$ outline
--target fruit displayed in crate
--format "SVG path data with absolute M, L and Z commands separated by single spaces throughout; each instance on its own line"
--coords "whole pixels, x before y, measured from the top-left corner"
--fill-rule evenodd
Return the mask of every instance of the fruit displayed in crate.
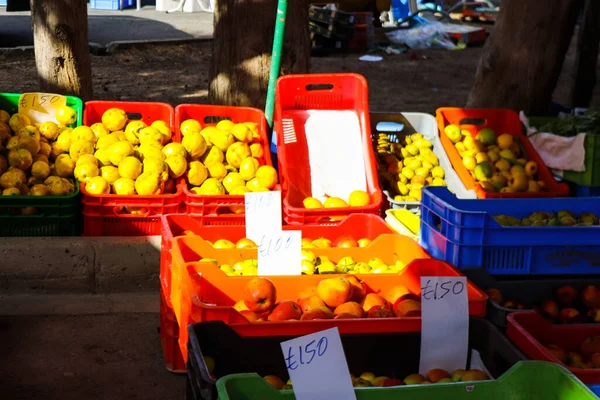
M 264 163 L 264 152 L 257 124 L 252 122 L 234 123 L 229 120 L 222 120 L 214 126 L 202 127 L 201 123 L 193 119 L 189 119 L 181 122 L 180 129 L 183 136 L 182 140 L 183 156 L 187 161 L 182 163 L 179 176 L 185 176 L 189 189 L 193 194 L 202 195 L 242 195 L 247 192 L 254 192 L 269 191 L 275 188 L 278 180 L 276 169 Z
M 566 365 L 573 368 L 588 369 L 593 369 L 600 368 L 600 336 L 592 336 L 585 339 L 580 345 L 577 351 L 570 351 L 555 344 L 546 344 L 545 346 L 548 351 L 561 362 Z
M 363 282 L 353 275 L 347 275 L 343 277 L 330 278 L 321 280 L 317 286 L 307 291 L 305 296 L 296 300 L 289 299 L 277 301 L 277 291 L 275 285 L 267 278 L 260 277 L 254 278 L 247 283 L 242 299 L 233 307 L 251 322 L 301 320 L 373 318 L 413 317 L 421 317 L 421 307 L 420 298 L 401 285 L 393 286 L 385 294 L 367 293 Z
M 390 192 L 396 201 L 418 202 L 421 198 L 421 187 L 426 186 L 446 186 L 444 169 L 440 166 L 438 158 L 432 151 L 432 143 L 421 134 L 417 133 L 402 138 L 400 143 L 391 143 L 387 134 L 379 133 L 376 149 L 380 175 L 384 188 Z
M 359 207 L 368 206 L 371 202 L 371 197 L 367 192 L 360 190 L 353 190 L 350 194 L 347 200 L 345 200 L 339 197 L 328 197 L 323 201 L 313 197 L 308 197 L 303 200 L 303 206 L 307 209 L 330 208 Z
M 585 212 L 578 216 L 572 212 L 567 210 L 562 210 L 555 213 L 541 212 L 536 212 L 524 218 L 520 219 L 510 216 L 501 214 L 493 217 L 500 225 L 505 226 L 592 226 L 599 225 L 599 219 L 596 214 L 589 212 Z
M 317 257 L 311 250 L 303 249 L 301 253 L 302 271 L 302 275 L 325 274 L 345 274 L 349 273 L 364 274 L 397 274 L 406 266 L 398 259 L 395 264 L 389 265 L 385 264 L 380 258 L 375 257 L 366 262 L 356 262 L 353 257 L 344 257 L 337 263 L 332 262 L 327 256 L 321 256 Z M 248 259 L 236 263 L 232 265 L 228 264 L 219 265 L 219 269 L 229 276 L 253 276 L 258 275 L 258 259 Z M 227 241 L 226 246 L 235 245 L 231 242 L 224 240 L 219 240 L 212 245 L 218 248 L 234 248 L 232 247 L 222 247 Z M 203 258 L 200 262 L 216 263 L 215 259 Z M 244 246 L 236 248 L 252 248 L 252 246 Z
M 503 295 L 500 290 L 493 288 L 487 289 L 486 292 L 491 300 L 506 308 L 517 310 L 523 310 L 527 308 L 532 308 L 552 323 L 565 324 L 588 323 L 596 323 L 600 322 L 600 289 L 594 285 L 588 285 L 580 291 L 569 285 L 558 287 L 554 294 L 554 298 L 550 298 L 542 299 L 538 304 L 531 304 L 527 306 L 520 302 L 513 299 L 505 300 Z
M 56 122 L 45 122 L 41 124 L 34 123 L 24 114 L 16 113 L 11 116 L 8 112 L 0 109 L 0 185 L 3 196 L 65 196 L 74 193 L 75 189 L 74 174 L 75 164 L 68 156 L 64 156 L 54 149 L 62 145 L 61 136 L 69 135 L 71 129 L 67 126 L 76 122 L 77 116 L 75 110 L 67 106 L 61 106 L 56 113 Z M 36 214 L 38 210 L 31 208 L 22 208 L 19 212 L 23 214 Z
M 334 247 L 341 248 L 352 248 L 356 247 L 363 248 L 367 246 L 371 243 L 371 240 L 367 238 L 362 238 L 355 240 L 350 237 L 343 237 L 334 242 L 326 238 L 322 237 L 317 239 L 303 238 L 301 244 L 303 249 L 318 248 L 330 248 Z M 258 245 L 250 239 L 246 238 L 242 238 L 235 243 L 227 239 L 219 239 L 213 242 L 206 240 L 206 242 L 214 248 L 222 248 L 226 249 L 237 248 L 258 248 Z M 189 230 L 182 232 L 188 236 L 195 236 L 194 232 Z
M 447 125 L 444 129 L 444 133 L 454 145 L 462 159 L 462 163 L 482 189 L 488 192 L 541 192 L 545 190 L 545 183 L 538 179 L 538 166 L 536 162 L 528 159 L 528 156 L 518 136 L 514 136 L 506 133 L 498 135 L 492 129 L 486 128 L 480 130 L 474 138 L 469 131 L 462 131 L 458 125 Z

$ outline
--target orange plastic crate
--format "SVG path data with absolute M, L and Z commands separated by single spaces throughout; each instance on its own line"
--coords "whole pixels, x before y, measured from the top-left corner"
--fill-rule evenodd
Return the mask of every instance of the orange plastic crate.
M 181 214 L 162 216 L 160 279 L 163 290 L 167 297 L 166 301 L 171 307 L 170 298 L 172 250 L 171 241 L 176 237 L 185 235 L 183 231 L 190 231 L 206 240 L 215 241 L 219 239 L 227 239 L 233 241 L 234 243 L 245 236 L 245 226 L 206 226 L 202 224 L 203 220 L 196 216 Z M 293 226 L 289 225 L 283 226 L 283 230 L 302 230 L 303 237 L 317 239 L 323 237 L 329 239 L 335 244 L 341 238 L 351 238 L 355 240 L 366 238 L 373 240 L 382 234 L 390 234 L 395 232 L 379 216 L 365 214 L 352 214 L 338 225 L 322 226 L 317 225 L 309 226 Z M 197 256 L 193 254 L 193 259 L 188 261 L 197 261 Z
M 372 146 L 368 102 L 368 86 L 364 77 L 357 74 L 311 74 L 309 75 L 290 75 L 282 77 L 277 80 L 275 114 L 275 130 L 277 134 L 277 151 L 282 192 L 284 220 L 290 224 L 316 224 L 330 221 L 332 217 L 344 217 L 354 213 L 365 213 L 379 215 L 382 201 L 382 194 L 377 175 L 377 164 Z M 308 110 L 352 110 L 356 113 L 360 121 L 366 173 L 367 191 L 371 196 L 372 204 L 364 207 L 352 207 L 329 209 L 305 209 L 302 204 L 304 198 L 311 196 L 310 167 L 308 163 L 308 149 L 304 129 L 304 125 L 309 116 Z
M 455 170 L 467 189 L 476 191 L 478 198 L 528 198 L 551 197 L 566 197 L 568 193 L 568 186 L 557 182 L 548 168 L 524 133 L 519 117 L 515 112 L 507 109 L 475 109 L 453 108 L 438 108 L 436 112 L 436 118 L 440 132 L 440 138 L 444 148 Z M 548 191 L 535 193 L 527 192 L 505 193 L 487 192 L 480 187 L 463 164 L 457 149 L 444 132 L 444 128 L 450 124 L 458 125 L 461 130 L 466 130 L 474 137 L 482 128 L 492 128 L 497 135 L 506 133 L 519 138 L 530 160 L 535 161 L 538 166 L 538 176 L 545 184 Z
M 250 323 L 232 307 L 242 298 L 242 294 L 247 283 L 253 277 L 227 277 L 212 265 L 204 263 L 189 263 L 179 272 L 174 264 L 173 273 L 172 303 L 180 326 L 180 335 L 179 342 L 184 359 L 187 360 L 187 324 L 215 320 L 220 320 L 236 326 L 236 331 L 248 336 L 294 336 L 305 335 L 336 326 L 342 334 L 361 333 L 412 331 L 420 331 L 421 317 L 400 318 L 294 321 Z M 403 285 L 415 294 L 420 294 L 420 276 L 462 276 L 459 271 L 443 261 L 428 259 L 418 259 L 413 261 L 399 274 L 383 274 L 357 275 L 367 287 L 367 292 L 384 293 L 396 285 Z M 309 275 L 300 277 L 290 276 L 276 276 L 270 277 L 277 289 L 277 300 L 291 299 L 295 300 L 304 296 L 322 280 L 332 276 Z M 485 316 L 487 295 L 468 281 L 469 314 L 479 316 Z
M 182 122 L 188 119 L 198 120 L 203 127 L 216 125 L 221 120 L 230 120 L 235 123 L 252 122 L 257 124 L 260 135 L 260 142 L 263 148 L 264 156 L 260 161 L 264 165 L 273 165 L 270 153 L 269 139 L 267 133 L 267 123 L 264 113 L 259 109 L 244 107 L 181 104 L 175 108 L 175 123 L 178 136 L 181 137 L 180 126 Z M 199 217 L 203 225 L 244 225 L 245 221 L 243 212 L 244 196 L 225 195 L 221 196 L 212 196 L 196 195 L 189 191 L 186 183 L 183 187 L 185 199 L 185 212 Z M 241 207 L 242 213 L 236 214 L 229 207 Z
M 166 368 L 171 372 L 176 373 L 182 373 L 186 372 L 186 366 L 178 343 L 179 333 L 179 326 L 172 309 L 167 306 L 164 294 L 161 292 L 160 315 L 159 335 Z
M 146 196 L 124 196 L 111 194 L 105 195 L 92 195 L 86 192 L 84 183 L 80 188 L 82 195 L 84 223 L 84 236 L 133 236 L 156 235 L 160 234 L 160 216 L 164 214 L 181 212 L 180 208 L 183 203 L 183 192 L 179 185 L 175 194 L 169 194 Z M 91 101 L 86 103 L 83 118 L 84 124 L 88 126 L 101 121 L 102 114 L 110 108 L 118 108 L 124 110 L 131 120 L 142 120 L 148 125 L 157 120 L 162 120 L 167 123 L 173 132 L 172 141 L 179 142 L 178 133 L 173 129 L 175 117 L 173 107 L 165 103 L 104 101 Z M 123 212 L 124 206 L 136 209 L 136 214 Z

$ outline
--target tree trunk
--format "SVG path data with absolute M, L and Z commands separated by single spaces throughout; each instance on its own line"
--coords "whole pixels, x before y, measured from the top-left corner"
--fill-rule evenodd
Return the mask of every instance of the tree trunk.
M 91 99 L 92 94 L 91 62 L 88 39 L 87 2 L 82 0 L 31 0 L 32 20 L 34 39 L 36 64 L 41 90 L 48 92 L 78 96 L 85 101 Z
M 210 71 L 210 80 L 209 99 L 212 104 L 243 106 L 248 106 L 264 109 L 266 98 L 277 7 L 277 0 L 217 0 L 214 16 L 214 31 L 213 50 Z M 282 74 L 308 73 L 310 60 L 310 45 L 308 27 L 308 0 L 289 0 L 286 21 L 284 44 L 282 52 L 281 69 Z
M 561 71 L 563 62 L 571 40 L 582 0 L 560 0 L 543 2 L 518 0 L 504 0 L 493 30 L 484 48 L 477 70 L 474 83 L 467 103 L 468 107 L 506 108 L 524 111 L 530 115 L 541 115 L 549 109 L 552 99 L 552 95 Z
M 600 2 L 597 0 L 586 0 L 583 22 L 579 30 L 576 62 L 571 107 L 589 107 L 592 99 L 594 87 L 596 83 L 596 72 L 600 38 Z

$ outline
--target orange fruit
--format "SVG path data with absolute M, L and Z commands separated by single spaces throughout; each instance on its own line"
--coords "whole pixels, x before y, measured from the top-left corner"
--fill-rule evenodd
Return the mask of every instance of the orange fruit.
M 360 190 L 354 190 L 350 195 L 348 199 L 348 204 L 352 207 L 363 207 L 369 205 L 371 200 L 370 196 L 367 192 Z
M 514 140 L 513 136 L 505 133 L 497 137 L 497 141 L 499 149 L 509 149 L 513 146 Z

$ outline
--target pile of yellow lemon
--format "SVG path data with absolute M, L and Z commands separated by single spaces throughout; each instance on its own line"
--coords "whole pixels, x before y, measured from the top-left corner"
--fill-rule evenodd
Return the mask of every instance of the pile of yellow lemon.
M 454 145 L 462 159 L 463 165 L 482 188 L 488 192 L 539 192 L 545 190 L 545 185 L 543 181 L 537 179 L 538 167 L 537 162 L 527 159 L 527 155 L 517 137 L 506 133 L 497 136 L 493 130 L 488 128 L 481 129 L 474 138 L 469 131 L 462 131 L 458 125 L 447 125 L 443 131 Z
M 378 134 L 376 149 L 380 175 L 384 189 L 388 190 L 394 197 L 394 201 L 416 202 L 421 200 L 421 187 L 426 186 L 446 186 L 444 169 L 439 164 L 439 160 L 432 150 L 433 144 L 419 133 L 415 133 L 409 136 L 405 136 L 400 143 L 391 143 L 387 134 Z
M 0 110 L 0 185 L 3 196 L 27 195 L 34 196 L 62 196 L 74 193 L 73 169 L 63 156 L 60 137 L 68 134 L 71 130 L 68 126 L 73 124 L 77 119 L 77 114 L 72 108 L 64 106 L 57 109 L 56 116 L 56 122 L 47 122 L 40 124 L 35 124 L 26 115 L 17 113 L 10 115 L 6 110 Z M 35 209 L 22 209 L 21 213 L 34 213 Z M 67 147 L 65 153 L 69 151 Z
M 277 184 L 277 172 L 272 166 L 264 165 L 264 153 L 257 124 L 251 122 L 235 123 L 229 120 L 222 120 L 214 126 L 203 126 L 197 120 L 189 119 L 182 122 L 180 129 L 183 136 L 182 144 L 187 156 L 188 163 L 186 177 L 189 189 L 193 193 L 199 195 L 243 195 L 247 192 L 262 192 L 272 190 Z
M 368 192 L 360 190 L 353 190 L 346 201 L 339 197 L 332 196 L 326 198 L 324 202 L 322 202 L 318 199 L 313 197 L 308 197 L 303 200 L 303 206 L 308 209 L 321 208 L 334 208 L 357 207 L 363 207 L 371 204 L 371 198 Z

